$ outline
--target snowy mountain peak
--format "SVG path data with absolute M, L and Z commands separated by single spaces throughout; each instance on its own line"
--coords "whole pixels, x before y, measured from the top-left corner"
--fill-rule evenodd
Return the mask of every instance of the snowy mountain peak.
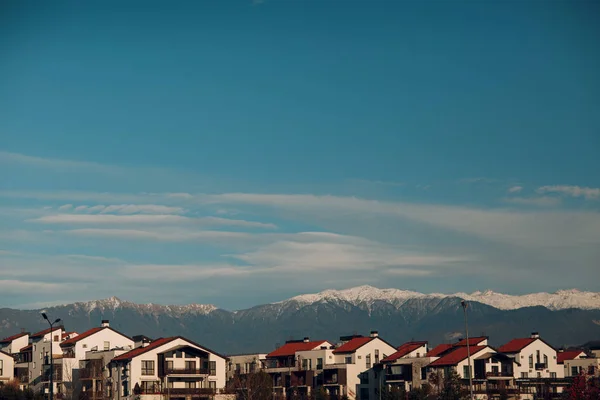
M 572 308 L 587 309 L 600 309 L 600 293 L 581 291 L 577 289 L 561 290 L 554 293 L 537 293 L 522 295 L 511 295 L 494 292 L 493 290 L 477 291 L 470 294 L 466 293 L 443 294 L 439 293 L 424 294 L 412 291 L 396 289 L 381 289 L 366 285 L 340 290 L 329 289 L 316 294 L 304 294 L 273 304 L 282 304 L 294 302 L 304 305 L 321 302 L 334 301 L 346 301 L 356 306 L 371 307 L 375 301 L 381 301 L 392 304 L 398 308 L 407 301 L 411 299 L 441 299 L 455 297 L 485 304 L 504 310 L 509 310 L 527 307 L 542 306 L 552 310 L 556 310 Z
M 120 308 L 127 309 L 132 309 L 142 313 L 151 314 L 155 314 L 163 312 L 167 312 L 171 314 L 180 316 L 185 314 L 206 315 L 218 309 L 215 305 L 209 304 L 168 305 L 160 305 L 151 303 L 145 304 L 138 304 L 122 300 L 117 297 L 113 296 L 110 298 L 85 302 L 79 302 L 74 304 L 75 308 L 84 309 L 88 314 L 95 310 L 99 310 L 101 312 L 114 311 Z

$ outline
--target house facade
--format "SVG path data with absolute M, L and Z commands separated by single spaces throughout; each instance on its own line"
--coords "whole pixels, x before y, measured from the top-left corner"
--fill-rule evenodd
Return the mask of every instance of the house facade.
M 29 332 L 22 332 L 17 334 L 10 336 L 0 340 L 0 349 L 6 353 L 11 354 L 16 354 L 20 352 L 20 350 L 29 344 Z
M 211 398 L 225 387 L 226 373 L 226 358 L 219 354 L 209 349 L 182 337 L 169 337 L 157 339 L 147 344 L 124 353 L 113 358 L 109 365 L 109 378 L 112 385 L 111 398 L 125 400 L 136 398 L 143 400 L 182 399 L 191 398 Z
M 14 366 L 15 364 L 13 355 L 10 354 L 1 350 L 0 351 L 0 382 L 4 382 L 9 381 L 14 379 Z
M 432 357 L 427 357 L 428 349 L 428 342 L 423 341 L 417 342 L 407 342 L 398 347 L 397 351 L 382 360 L 379 370 L 381 375 L 376 377 L 376 379 L 381 379 L 385 388 L 390 389 L 394 387 L 401 388 L 409 392 L 411 389 L 421 387 L 423 383 L 427 382 L 427 366 L 438 358 Z
M 263 369 L 267 354 L 265 353 L 256 353 L 254 354 L 247 354 L 231 355 L 227 357 L 227 364 L 226 381 L 228 382 L 237 375 L 241 375 L 255 373 Z

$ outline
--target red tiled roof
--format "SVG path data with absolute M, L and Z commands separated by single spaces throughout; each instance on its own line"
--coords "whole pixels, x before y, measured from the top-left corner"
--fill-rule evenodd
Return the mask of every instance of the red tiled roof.
M 480 344 L 482 342 L 488 339 L 489 338 L 484 336 L 482 337 L 475 337 L 469 338 L 469 346 L 476 346 Z M 464 339 L 453 345 L 456 346 L 467 346 L 467 341 L 468 340 Z
M 333 351 L 334 354 L 345 353 L 350 353 L 355 351 L 359 348 L 368 343 L 375 338 L 373 337 L 355 337 Z
M 398 347 L 398 351 L 387 357 L 381 360 L 382 363 L 387 362 L 391 362 L 403 357 L 408 354 L 421 347 L 427 344 L 429 342 L 409 342 L 405 343 Z
M 31 344 L 28 345 L 20 349 L 20 352 L 22 352 L 26 350 L 31 349 L 33 345 Z
M 63 339 L 71 335 L 77 333 L 74 331 L 72 332 L 63 332 L 62 335 L 62 339 Z
M 38 332 L 30 336 L 32 338 L 42 337 L 43 336 L 51 332 L 52 331 L 58 330 L 62 330 L 65 328 L 62 326 L 57 326 L 55 327 L 46 329 Z
M 293 356 L 298 351 L 308 351 L 318 347 L 328 342 L 324 340 L 319 341 L 301 342 L 290 342 L 283 345 L 267 355 L 268 358 Z
M 1 340 L 0 339 L 0 343 L 7 343 L 24 336 L 29 335 L 29 332 L 22 332 L 5 338 Z
M 536 340 L 536 338 L 517 338 L 519 339 L 514 339 L 499 348 L 498 351 L 504 353 L 515 353 L 520 352 L 524 348 Z
M 128 352 L 122 354 L 112 359 L 115 361 L 129 360 L 146 352 L 168 343 L 172 341 L 178 337 L 168 337 L 166 338 L 159 338 L 150 343 L 148 346 L 136 348 Z
M 557 355 L 557 362 L 558 364 L 562 364 L 567 360 L 572 360 L 579 356 L 581 354 L 585 354 L 585 352 L 581 350 L 571 350 L 569 351 L 558 352 Z
M 439 359 L 430 364 L 430 366 L 444 366 L 455 365 L 468 357 L 467 346 L 461 346 L 459 347 L 455 347 L 453 351 L 443 356 Z M 469 346 L 471 356 L 483 349 L 487 348 L 489 346 Z
M 61 347 L 71 345 L 96 333 L 100 331 L 106 329 L 110 329 L 107 327 L 95 327 L 79 335 L 72 338 L 66 340 L 61 343 L 60 344 Z
M 430 350 L 426 355 L 426 357 L 437 357 L 441 355 L 454 347 L 450 344 L 441 344 Z

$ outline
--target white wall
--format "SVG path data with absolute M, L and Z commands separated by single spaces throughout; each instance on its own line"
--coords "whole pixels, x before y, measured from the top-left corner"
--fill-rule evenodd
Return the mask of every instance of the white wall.
M 471 354 L 470 357 L 471 362 L 470 365 L 467 358 L 460 362 L 456 366 L 456 371 L 460 377 L 460 378 L 464 379 L 468 379 L 468 376 L 464 372 L 465 367 L 470 366 L 471 373 L 473 374 L 473 379 L 475 374 L 474 363 L 475 359 L 487 353 L 496 353 L 496 351 L 490 347 L 485 347 L 485 348 Z M 491 372 L 491 366 L 490 370 L 485 372 Z
M 10 380 L 14 378 L 14 361 L 13 357 L 0 351 L 0 381 L 5 381 Z
M 521 365 L 514 364 L 514 374 L 515 378 L 521 378 L 523 373 L 526 373 L 528 378 L 533 378 L 537 377 L 539 372 L 541 378 L 551 378 L 553 373 L 555 373 L 557 378 L 561 378 L 564 377 L 564 366 L 557 364 L 557 352 L 551 347 L 538 338 L 520 351 L 520 353 L 515 354 L 515 361 Z M 544 355 L 547 356 L 548 363 L 547 368 L 540 370 L 536 370 L 534 365 L 538 362 L 536 356 L 538 349 L 540 352 L 540 363 L 544 363 Z M 529 355 L 533 355 L 533 364 L 530 368 Z
M 6 345 L 1 350 L 5 352 L 10 354 L 14 354 L 19 353 L 20 349 L 27 346 L 29 342 L 29 335 L 25 335 L 11 341 L 11 342 Z
M 589 368 L 593 367 L 595 376 L 596 375 L 597 377 L 600 373 L 600 358 L 578 358 L 580 359 L 569 360 L 565 360 L 564 365 L 564 369 L 565 377 L 575 376 L 582 372 L 588 373 Z M 577 373 L 574 373 L 573 368 L 574 366 L 577 370 Z
M 346 365 L 347 371 L 347 375 L 348 397 L 351 399 L 359 397 L 361 387 L 369 390 L 369 399 L 375 399 L 375 390 L 379 388 L 379 381 L 375 379 L 375 375 L 372 369 L 376 362 L 375 355 L 377 349 L 379 354 L 378 361 L 379 363 L 383 358 L 396 352 L 396 348 L 386 343 L 378 337 L 377 337 L 358 349 L 352 354 L 339 354 L 335 356 L 343 360 L 343 356 L 352 356 L 354 363 Z M 360 386 L 360 379 L 359 375 L 365 371 L 369 376 L 369 383 L 365 385 Z M 370 355 L 371 363 L 370 368 L 367 368 L 367 355 Z

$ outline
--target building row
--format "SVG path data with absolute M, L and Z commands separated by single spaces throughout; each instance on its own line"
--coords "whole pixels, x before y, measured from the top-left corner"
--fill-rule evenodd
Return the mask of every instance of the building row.
M 81 333 L 69 332 L 59 326 L 33 333 L 22 332 L 0 340 L 0 381 L 16 380 L 22 387 L 49 395 L 51 391 L 56 399 L 107 400 L 172 400 L 213 399 L 226 396 L 225 385 L 238 391 L 257 389 L 244 386 L 251 374 L 261 371 L 267 374 L 275 398 L 306 398 L 316 390 L 323 390 L 333 399 L 378 400 L 386 390 L 396 388 L 408 391 L 428 384 L 435 390 L 439 390 L 445 376 L 454 371 L 465 388 L 471 388 L 476 399 L 491 399 L 502 396 L 524 399 L 558 396 L 580 373 L 598 376 L 600 372 L 600 348 L 567 350 L 557 350 L 534 332 L 528 337 L 514 339 L 497 348 L 488 344 L 488 337 L 476 337 L 431 347 L 427 341 L 411 341 L 396 347 L 373 331 L 367 336 L 357 335 L 343 336 L 337 341 L 303 339 L 289 340 L 269 353 L 248 354 L 224 356 L 202 345 L 180 336 L 152 339 L 142 335 L 130 337 L 110 327 L 109 320 L 103 320 L 100 326 Z

